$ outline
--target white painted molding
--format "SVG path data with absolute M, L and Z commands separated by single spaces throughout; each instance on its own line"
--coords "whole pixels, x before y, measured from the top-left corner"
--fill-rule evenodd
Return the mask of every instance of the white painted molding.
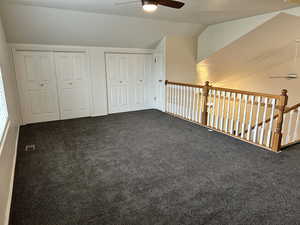
M 141 53 L 148 54 L 146 53 L 152 54 L 154 50 L 153 49 L 149 49 L 129 48 L 124 48 L 106 47 L 86 46 L 77 46 L 57 45 L 50 45 L 30 44 L 9 43 L 9 45 L 12 49 L 16 51 L 21 50 L 25 51 L 26 50 L 31 51 L 29 50 L 36 51 L 88 51 L 91 49 L 101 49 L 105 52 L 114 53 Z
M 6 138 L 11 124 L 11 120 L 10 122 L 9 117 L 6 123 L 5 129 L 4 130 L 3 135 L 4 136 L 0 137 L 0 158 L 2 153 L 2 152 Z
M 15 142 L 15 146 L 14 148 L 15 152 L 13 162 L 13 167 L 11 176 L 10 185 L 10 189 L 8 199 L 6 210 L 4 221 L 4 225 L 9 225 L 9 221 L 11 205 L 12 201 L 13 188 L 15 172 L 16 163 L 17 153 L 18 142 L 19 138 L 20 127 L 18 124 L 17 132 L 17 136 Z

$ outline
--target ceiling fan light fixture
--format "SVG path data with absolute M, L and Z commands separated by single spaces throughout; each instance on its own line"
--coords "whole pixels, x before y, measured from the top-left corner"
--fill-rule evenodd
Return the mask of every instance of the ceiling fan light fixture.
M 142 2 L 143 6 L 143 10 L 147 12 L 151 13 L 157 10 L 158 6 L 157 7 L 157 2 L 152 0 L 143 0 Z

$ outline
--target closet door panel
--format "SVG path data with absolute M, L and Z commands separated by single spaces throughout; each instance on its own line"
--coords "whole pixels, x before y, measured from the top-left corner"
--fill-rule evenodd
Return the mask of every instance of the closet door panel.
M 21 105 L 22 116 L 24 124 L 31 123 L 49 121 L 59 119 L 59 112 L 57 90 L 56 83 L 55 70 L 53 56 L 51 52 L 23 52 L 15 52 L 15 66 Z
M 129 95 L 129 88 L 130 84 L 129 77 L 129 56 L 122 54 L 106 54 L 106 62 L 108 93 L 108 97 L 109 113 L 115 113 L 128 111 L 130 110 Z
M 68 119 L 81 117 L 85 117 L 90 115 L 90 102 L 89 79 L 87 71 L 87 59 L 85 53 L 63 53 L 55 53 L 56 72 L 58 79 L 58 84 L 60 107 L 61 115 L 61 119 Z
M 146 70 L 146 56 L 144 55 L 137 55 L 134 57 L 133 64 L 133 69 L 134 71 L 132 75 L 133 81 L 132 80 L 133 88 L 133 101 L 132 110 L 141 110 L 145 109 L 145 84 L 146 76 L 145 78 Z

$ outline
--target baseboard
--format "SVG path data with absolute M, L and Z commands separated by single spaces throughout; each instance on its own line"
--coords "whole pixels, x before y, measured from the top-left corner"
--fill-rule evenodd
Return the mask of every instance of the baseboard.
M 13 165 L 10 184 L 10 189 L 8 198 L 8 202 L 7 204 L 5 216 L 4 225 L 9 225 L 9 221 L 11 205 L 12 201 L 13 188 L 14 180 L 15 170 L 17 154 L 17 150 L 19 137 L 20 126 L 18 126 L 17 135 L 15 143 L 15 153 L 13 161 Z

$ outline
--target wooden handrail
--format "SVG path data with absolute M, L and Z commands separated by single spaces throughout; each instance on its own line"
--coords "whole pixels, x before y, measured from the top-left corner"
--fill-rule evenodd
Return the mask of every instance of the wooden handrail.
M 247 103 L 248 104 L 252 102 L 249 100 L 246 102 L 245 101 L 243 98 L 242 102 L 245 103 Z M 260 104 L 261 107 L 264 107 L 265 105 L 264 101 L 263 103 L 262 101 Z M 258 104 L 258 103 L 256 100 L 253 105 L 257 106 Z M 234 99 L 231 95 L 230 97 L 230 101 L 233 101 Z M 268 104 L 267 107 L 270 108 L 272 107 L 272 104 Z M 220 99 L 224 99 L 223 95 L 222 97 L 221 95 Z M 276 109 L 280 108 L 278 107 L 280 106 L 276 106 Z M 225 99 L 228 99 L 228 97 L 225 97 Z M 285 109 L 290 109 L 288 107 Z M 210 107 L 209 105 L 208 107 Z
M 166 79 L 165 84 L 170 84 L 184 86 L 188 87 L 203 88 L 204 86 L 203 85 L 189 84 L 187 83 L 173 82 L 167 80 Z
M 246 91 L 235 89 L 231 89 L 227 88 L 217 87 L 209 86 L 209 89 L 213 90 L 217 90 L 227 92 L 232 92 L 234 93 L 247 95 L 258 96 L 270 98 L 276 99 L 280 99 L 280 95 L 269 94 L 256 92 Z M 166 84 L 170 84 L 184 86 L 190 87 L 203 88 L 206 86 L 204 85 L 200 85 L 192 84 L 177 82 L 173 82 L 166 80 L 165 82 Z
M 210 89 L 215 90 L 217 90 L 227 92 L 232 92 L 234 93 L 247 95 L 258 96 L 270 98 L 276 99 L 280 99 L 280 95 L 276 95 L 263 93 L 247 91 L 244 91 L 235 89 L 231 89 L 218 87 L 214 87 L 210 86 Z
M 287 108 L 284 113 L 289 113 L 291 111 L 296 109 L 300 107 L 300 103 L 298 104 L 297 104 L 293 106 Z
M 294 141 L 290 143 L 284 145 L 283 144 L 281 148 L 283 149 L 297 144 L 300 144 L 300 139 L 295 141 Z

